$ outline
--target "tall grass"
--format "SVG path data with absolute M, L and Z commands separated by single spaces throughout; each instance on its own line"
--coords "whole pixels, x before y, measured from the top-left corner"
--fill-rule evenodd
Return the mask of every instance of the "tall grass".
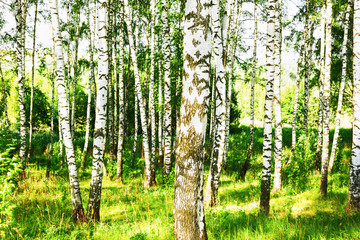
M 291 181 L 285 181 L 282 191 L 271 194 L 270 217 L 261 216 L 259 209 L 261 166 L 262 162 L 262 129 L 256 129 L 254 152 L 250 168 L 245 181 L 236 181 L 237 173 L 245 160 L 248 143 L 248 127 L 233 129 L 231 137 L 228 170 L 222 175 L 219 190 L 217 207 L 206 208 L 206 220 L 209 239 L 360 239 L 359 220 L 360 215 L 356 213 L 346 214 L 345 209 L 347 198 L 347 187 L 348 176 L 346 171 L 349 158 L 349 140 L 346 136 L 350 130 L 342 130 L 342 142 L 337 161 L 337 167 L 329 179 L 328 198 L 322 198 L 318 193 L 320 178 L 319 174 L 312 170 L 306 174 L 306 181 L 301 181 L 301 188 Z M 144 161 L 138 155 L 135 162 L 131 163 L 131 146 L 127 145 L 125 153 L 124 184 L 115 183 L 112 179 L 115 163 L 108 162 L 109 175 L 104 179 L 101 204 L 101 222 L 96 224 L 92 223 L 73 223 L 71 219 L 71 205 L 70 192 L 66 167 L 61 172 L 55 162 L 50 179 L 45 179 L 45 167 L 42 162 L 43 153 L 37 155 L 28 166 L 26 179 L 19 182 L 15 191 L 8 200 L 14 206 L 13 219 L 1 232 L 0 238 L 7 239 L 162 239 L 174 239 L 173 226 L 173 202 L 174 196 L 173 183 L 162 184 L 160 168 L 157 173 L 158 186 L 148 190 L 142 188 Z M 89 156 L 85 170 L 80 170 L 81 190 L 84 204 L 88 203 L 91 158 Z M 287 136 L 284 141 L 285 149 L 285 157 L 291 142 Z M 76 140 L 77 148 L 81 149 L 82 140 Z M 290 134 L 291 129 L 284 129 L 284 136 Z M 40 143 L 35 140 L 35 146 Z

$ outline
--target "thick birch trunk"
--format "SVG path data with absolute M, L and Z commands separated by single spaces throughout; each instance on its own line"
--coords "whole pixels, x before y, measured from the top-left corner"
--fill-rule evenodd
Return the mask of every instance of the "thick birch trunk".
M 325 54 L 324 77 L 323 87 L 324 93 L 324 101 L 323 124 L 323 137 L 322 158 L 321 175 L 320 194 L 325 197 L 327 194 L 328 171 L 329 145 L 329 125 L 330 103 L 330 84 L 331 52 L 331 44 L 332 10 L 332 0 L 326 0 L 326 4 L 327 4 L 325 12 L 325 24 L 326 28 L 325 29 L 326 33 L 325 44 Z
M 31 94 L 30 105 L 29 130 L 29 145 L 28 154 L 27 158 L 29 159 L 31 155 L 32 141 L 33 123 L 32 125 L 33 119 L 33 105 L 34 89 L 34 85 L 35 65 L 35 56 L 36 48 L 35 50 L 36 38 L 36 26 L 37 22 L 38 6 L 38 0 L 36 0 L 35 3 L 35 15 L 34 20 L 33 39 L 32 59 L 32 64 L 31 83 Z
M 352 153 L 350 166 L 349 189 L 348 205 L 347 208 L 349 210 L 354 209 L 358 211 L 360 210 L 360 176 L 359 172 L 360 166 L 360 1 L 355 0 L 354 5 L 354 12 L 353 35 L 353 60 L 354 80 L 353 87 L 354 85 L 353 96 L 353 132 Z
M 134 68 L 135 82 L 136 91 L 139 104 L 142 131 L 143 135 L 143 142 L 145 158 L 145 176 L 144 187 L 149 188 L 156 184 L 155 180 L 151 174 L 151 167 L 149 147 L 149 143 L 147 129 L 147 122 L 144 101 L 141 86 L 137 61 L 137 58 L 135 49 L 134 40 L 129 28 L 128 29 L 128 33 L 129 41 L 131 49 L 131 55 L 133 63 Z M 131 26 L 130 15 L 130 11 L 129 7 L 128 0 L 124 0 L 125 16 L 127 26 Z
M 66 156 L 68 164 L 69 172 L 70 187 L 72 200 L 72 217 L 74 221 L 79 221 L 84 220 L 84 216 L 85 217 L 81 199 L 80 188 L 78 179 L 76 163 L 75 159 L 74 150 L 73 140 L 71 136 L 69 117 L 69 107 L 66 94 L 66 87 L 64 79 L 64 64 L 63 55 L 62 40 L 60 31 L 58 9 L 58 5 L 56 0 L 51 0 L 51 8 L 52 26 L 54 38 L 55 46 L 55 53 L 57 65 L 56 75 L 57 79 L 57 90 L 58 94 L 60 122 L 62 130 L 62 134 L 64 142 L 66 152 Z
M 209 106 L 210 90 L 209 92 L 210 78 L 209 74 L 210 68 L 211 44 L 211 38 L 208 29 L 210 22 L 210 14 L 211 0 L 187 0 L 185 8 L 184 35 L 184 73 L 179 127 L 177 131 L 177 148 L 176 153 L 175 176 L 174 213 L 175 222 L 174 227 L 176 239 L 207 239 L 205 220 L 205 215 L 203 201 L 203 180 L 204 158 L 204 148 L 206 131 L 208 104 Z
M 107 11 L 106 0 L 100 0 L 98 3 L 98 22 L 97 26 L 98 38 L 98 50 L 99 54 L 98 63 L 98 70 L 97 93 L 96 112 L 94 134 L 93 157 L 92 175 L 90 187 L 88 210 L 88 217 L 96 221 L 100 221 L 100 209 L 101 193 L 103 170 L 102 172 L 104 158 L 105 144 L 104 140 L 106 133 L 105 129 L 106 125 L 106 116 L 108 75 L 109 67 L 108 69 L 109 60 L 108 62 L 107 28 L 106 21 Z
M 225 140 L 226 118 L 226 85 L 224 61 L 223 40 L 221 36 L 220 13 L 219 4 L 219 0 L 213 0 L 212 13 L 213 23 L 212 27 L 214 46 L 214 50 L 216 70 L 216 83 L 215 106 L 215 124 L 214 128 L 215 132 L 213 156 L 210 167 L 205 194 L 204 201 L 206 205 L 214 206 L 216 203 L 216 196 L 218 190 L 225 149 Z
M 275 30 L 275 20 L 277 0 L 268 0 L 267 40 L 266 59 L 266 70 L 267 74 L 266 89 L 265 105 L 264 116 L 264 131 L 263 154 L 263 165 L 261 186 L 260 207 L 261 211 L 268 216 L 269 211 L 271 176 L 271 165 L 272 143 L 272 128 L 273 106 L 273 99 L 274 91 L 273 87 L 274 83 L 274 52 Z
M 347 72 L 347 53 L 348 33 L 349 23 L 350 13 L 352 6 L 352 0 L 349 0 L 347 8 L 345 17 L 344 30 L 344 38 L 342 46 L 342 72 L 341 85 L 340 83 L 338 102 L 335 120 L 335 128 L 333 142 L 332 147 L 329 164 L 329 172 L 331 172 L 335 158 L 336 150 L 337 146 L 340 127 L 340 123 L 342 107 L 343 95 L 344 91 Z

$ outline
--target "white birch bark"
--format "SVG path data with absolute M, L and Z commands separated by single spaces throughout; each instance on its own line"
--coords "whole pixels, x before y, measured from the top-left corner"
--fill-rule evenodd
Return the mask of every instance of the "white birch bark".
M 209 88 L 210 82 L 210 73 L 211 39 L 209 32 L 210 20 L 211 0 L 187 0 L 185 8 L 184 35 L 184 70 L 179 127 L 177 131 L 177 143 L 175 169 L 174 220 L 175 239 L 207 239 L 205 220 L 205 215 L 203 201 L 203 180 L 204 158 L 204 149 L 207 120 L 207 116 L 210 94 Z
M 308 108 L 310 92 L 310 63 L 309 51 L 311 46 L 310 47 L 309 34 L 309 28 L 310 0 L 306 0 L 306 12 L 304 32 L 305 55 L 304 64 L 305 62 L 304 75 L 304 128 L 306 136 L 308 135 Z
M 164 120 L 164 165 L 163 174 L 164 178 L 168 177 L 171 171 L 172 166 L 171 157 L 171 152 L 172 120 L 171 111 L 172 113 L 171 104 L 171 77 L 170 70 L 171 72 L 170 65 L 171 59 L 170 36 L 170 31 L 168 19 L 168 5 L 166 0 L 162 0 L 162 11 L 163 33 L 163 49 L 162 49 L 164 56 L 164 103 L 165 107 Z
M 92 84 L 95 80 L 94 58 L 93 49 L 93 33 L 90 22 L 90 17 L 91 13 L 90 6 L 90 0 L 87 0 L 87 22 L 89 29 L 88 35 L 89 41 L 90 66 L 90 75 L 87 87 L 88 96 L 87 103 L 86 124 L 86 128 L 85 141 L 83 150 L 81 166 L 82 168 L 84 167 L 85 159 L 87 154 L 88 146 L 90 131 L 90 123 L 91 103 L 91 94 Z
M 135 49 L 134 40 L 129 28 L 128 29 L 128 34 L 131 51 L 131 55 L 133 63 L 134 68 L 135 82 L 136 92 L 139 104 L 141 123 L 143 138 L 143 142 L 145 158 L 145 176 L 144 187 L 149 188 L 156 184 L 155 180 L 151 174 L 151 165 L 150 158 L 149 145 L 147 129 L 147 122 L 145 110 L 145 106 L 142 92 L 140 80 L 136 53 Z M 129 7 L 128 0 L 124 0 L 125 18 L 127 26 L 131 26 L 130 15 L 130 11 Z
M 155 179 L 155 165 L 156 143 L 156 134 L 155 111 L 155 92 L 154 88 L 155 82 L 154 84 L 155 64 L 155 30 L 156 12 L 155 8 L 156 2 L 156 0 L 151 0 L 150 5 L 150 12 L 151 16 L 150 27 L 151 34 L 150 45 L 150 71 L 149 94 L 149 114 L 151 129 L 151 145 L 150 170 L 152 177 L 150 178 Z
M 73 139 L 74 137 L 76 125 L 75 118 L 76 92 L 78 73 L 78 61 L 79 47 L 80 27 L 80 15 L 79 0 L 77 0 L 77 3 L 78 9 L 75 9 L 76 13 L 75 24 L 76 33 L 75 38 L 75 48 L 74 52 L 75 56 L 74 55 L 73 71 L 72 94 L 72 102 L 71 121 L 71 132 Z
M 99 54 L 98 61 L 98 70 L 97 93 L 96 112 L 94 133 L 93 154 L 92 176 L 91 178 L 89 198 L 88 209 L 88 217 L 96 221 L 100 221 L 100 209 L 101 193 L 103 170 L 102 172 L 104 158 L 105 144 L 104 139 L 106 134 L 105 129 L 106 125 L 107 91 L 109 65 L 107 43 L 107 26 L 106 22 L 107 10 L 106 0 L 100 0 L 97 5 L 98 11 L 98 21 L 97 25 L 98 41 L 98 50 Z
M 275 126 L 275 134 L 274 155 L 275 167 L 274 180 L 274 184 L 273 189 L 275 192 L 280 191 L 282 184 L 281 180 L 282 162 L 282 138 L 282 124 L 281 101 L 281 59 L 282 37 L 282 0 L 278 0 L 276 5 L 275 24 L 275 30 L 274 53 L 274 62 L 275 66 L 274 79 L 274 98 L 273 102 L 274 106 Z
M 326 33 L 325 42 L 325 54 L 324 77 L 323 85 L 324 95 L 323 94 L 324 101 L 323 124 L 323 138 L 322 157 L 321 176 L 320 193 L 323 197 L 327 195 L 328 169 L 329 153 L 329 125 L 330 103 L 330 84 L 331 52 L 331 48 L 332 14 L 332 0 L 326 0 L 325 21 L 325 29 Z
M 341 85 L 340 83 L 338 102 L 335 120 L 335 127 L 332 147 L 329 164 L 329 172 L 331 172 L 334 163 L 337 145 L 338 141 L 340 126 L 341 113 L 342 109 L 343 95 L 345 86 L 347 71 L 347 51 L 348 35 L 349 21 L 350 17 L 350 13 L 352 6 L 352 0 L 349 0 L 346 12 L 344 26 L 344 38 L 342 46 L 342 70 Z
M 225 149 L 225 139 L 226 117 L 226 85 L 224 61 L 224 57 L 223 40 L 221 36 L 220 11 L 219 4 L 219 0 L 213 0 L 212 11 L 212 28 L 214 47 L 214 52 L 216 75 L 215 106 L 215 128 L 213 156 L 210 167 L 204 199 L 206 205 L 214 206 L 216 203 L 216 196 L 218 190 Z
M 125 109 L 124 80 L 123 74 L 124 52 L 124 34 L 123 23 L 124 17 L 122 0 L 120 3 L 120 9 L 119 14 L 120 18 L 119 20 L 120 24 L 120 28 L 118 30 L 119 36 L 119 40 L 118 59 L 119 65 L 118 69 L 119 79 L 119 125 L 117 153 L 117 166 L 116 181 L 122 181 L 122 177 L 123 155 L 123 149 L 125 137 L 125 123 L 124 125 L 125 117 Z
M 24 27 L 25 22 L 24 15 L 26 15 L 25 10 L 26 1 L 19 0 L 15 2 L 16 6 L 16 11 L 15 15 L 16 21 L 16 42 L 17 64 L 18 70 L 17 74 L 18 80 L 19 107 L 20 117 L 20 144 L 19 159 L 22 165 L 22 174 L 25 178 L 26 158 L 25 160 L 26 150 L 26 128 L 25 124 L 26 120 L 25 109 L 25 104 L 24 100 L 25 94 L 24 92 L 25 76 L 25 25 Z
M 79 221 L 84 220 L 84 212 L 81 197 L 76 164 L 74 150 L 73 140 L 71 136 L 69 116 L 69 107 L 66 94 L 66 85 L 64 79 L 64 61 L 63 54 L 62 39 L 60 30 L 58 10 L 58 5 L 57 0 L 51 0 L 50 2 L 52 25 L 53 32 L 55 45 L 56 67 L 57 88 L 58 96 L 59 112 L 60 122 L 62 130 L 62 134 L 66 152 L 66 156 L 68 164 L 70 185 L 71 194 L 72 202 L 72 217 L 74 221 Z
M 260 207 L 261 211 L 268 215 L 269 211 L 271 176 L 271 165 L 272 143 L 272 128 L 273 106 L 273 99 L 274 91 L 273 87 L 274 83 L 274 52 L 275 30 L 275 16 L 276 6 L 277 0 L 268 0 L 267 32 L 266 59 L 266 72 L 267 76 L 266 85 L 265 108 L 264 115 L 264 130 L 263 153 L 263 165 L 261 186 Z
M 354 73 L 353 86 L 353 130 L 352 153 L 350 166 L 349 189 L 348 205 L 347 208 L 348 210 L 353 209 L 359 211 L 360 207 L 360 166 L 360 0 L 354 0 L 354 11 L 353 34 L 353 69 Z

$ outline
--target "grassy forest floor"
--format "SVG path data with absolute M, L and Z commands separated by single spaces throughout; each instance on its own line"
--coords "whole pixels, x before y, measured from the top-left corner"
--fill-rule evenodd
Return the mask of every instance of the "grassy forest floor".
M 341 129 L 341 140 L 334 170 L 329 176 L 328 197 L 322 198 L 318 193 L 320 176 L 314 169 L 314 140 L 299 138 L 299 145 L 295 160 L 289 163 L 286 159 L 291 142 L 291 129 L 284 129 L 284 153 L 283 188 L 279 193 L 271 193 L 270 216 L 266 217 L 259 214 L 261 165 L 262 129 L 255 130 L 255 142 L 254 157 L 245 181 L 237 181 L 236 176 L 245 159 L 248 142 L 248 126 L 234 129 L 231 137 L 228 168 L 221 178 L 217 207 L 206 209 L 206 220 L 209 239 L 360 239 L 360 213 L 346 213 L 348 182 L 348 166 L 350 158 L 351 130 Z M 14 207 L 13 218 L 0 233 L 0 237 L 8 239 L 168 239 L 174 239 L 172 211 L 174 192 L 172 183 L 162 184 L 161 169 L 157 173 L 158 186 L 146 191 L 142 186 L 142 176 L 143 160 L 138 156 L 133 164 L 126 160 L 124 168 L 124 183 L 120 184 L 111 180 L 114 164 L 108 163 L 109 177 L 105 178 L 103 184 L 101 207 L 101 223 L 73 223 L 71 219 L 71 202 L 69 185 L 66 168 L 60 171 L 56 156 L 53 160 L 53 169 L 49 179 L 45 179 L 46 154 L 47 150 L 41 142 L 46 142 L 47 136 L 36 135 L 34 143 L 34 156 L 28 166 L 26 179 L 19 182 L 15 191 L 10 200 Z M 83 202 L 86 208 L 89 193 L 91 160 L 89 158 L 85 170 L 79 170 Z M 81 150 L 82 140 L 78 139 L 75 144 Z M 129 150 L 124 154 L 127 159 L 131 159 Z M 300 145 L 309 141 L 302 149 Z M 5 145 L 2 139 L 0 147 Z M 208 173 L 207 167 L 204 174 Z

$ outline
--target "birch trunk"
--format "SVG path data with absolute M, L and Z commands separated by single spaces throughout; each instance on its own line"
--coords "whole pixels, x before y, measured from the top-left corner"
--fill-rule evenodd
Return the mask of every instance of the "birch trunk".
M 208 177 L 204 200 L 205 204 L 212 206 L 216 205 L 216 196 L 218 190 L 225 149 L 225 139 L 226 117 L 226 86 L 224 60 L 223 40 L 221 34 L 219 0 L 213 0 L 212 13 L 213 22 L 212 29 L 214 45 L 214 49 L 216 72 L 215 116 L 215 127 L 214 125 L 215 132 L 213 156 L 210 167 L 210 171 Z
M 35 50 L 36 38 L 36 26 L 37 22 L 38 6 L 38 0 L 35 0 L 35 13 L 34 20 L 33 39 L 32 59 L 32 64 L 31 83 L 31 94 L 30 105 L 29 130 L 29 145 L 28 154 L 27 158 L 29 159 L 31 155 L 32 141 L 33 124 L 32 126 L 33 119 L 33 106 L 34 88 L 34 84 L 35 64 L 35 56 L 36 48 Z
M 349 0 L 347 8 L 345 17 L 344 30 L 344 38 L 342 46 L 342 72 L 341 85 L 340 83 L 338 102 L 335 120 L 335 128 L 333 142 L 332 147 L 329 164 L 329 172 L 331 172 L 335 158 L 336 150 L 337 146 L 340 127 L 340 123 L 342 107 L 343 95 L 344 90 L 345 86 L 347 71 L 347 53 L 348 33 L 350 14 L 350 12 L 352 8 L 352 0 Z
M 116 181 L 122 181 L 123 154 L 123 149 L 125 137 L 125 123 L 124 125 L 125 118 L 125 114 L 124 83 L 123 73 L 124 53 L 124 36 L 123 21 L 124 19 L 122 2 L 121 0 L 119 13 L 120 17 L 120 21 L 119 36 L 119 40 L 118 59 L 119 65 L 118 69 L 119 79 L 119 124 L 117 154 L 117 166 Z
M 257 17 L 257 3 L 254 3 L 254 39 L 253 60 L 252 75 L 251 88 L 251 92 L 250 113 L 250 139 L 249 148 L 247 153 L 247 157 L 239 175 L 239 178 L 243 180 L 245 179 L 245 176 L 250 164 L 250 160 L 253 152 L 254 132 L 254 108 L 255 86 L 256 70 L 257 56 L 257 32 L 258 28 Z
M 156 0 L 151 0 L 151 4 L 150 8 L 151 18 L 150 28 L 151 33 L 150 48 L 150 71 L 149 94 L 149 110 L 151 130 L 151 149 L 150 166 L 151 178 L 155 180 L 155 165 L 156 143 L 156 134 L 155 111 L 155 93 L 154 89 L 155 57 L 155 30 L 156 12 L 155 8 L 156 2 Z
M 3 96 L 1 97 L 3 97 L 2 101 L 4 105 L 5 121 L 5 122 L 8 127 L 9 123 L 7 108 L 7 95 L 5 85 L 5 81 L 3 76 L 3 72 L 1 66 L 1 60 L 0 62 L 0 76 L 2 83 L 2 90 Z
M 320 194 L 325 197 L 327 194 L 328 171 L 329 145 L 329 124 L 330 102 L 330 79 L 331 57 L 331 44 L 332 10 L 332 0 L 326 0 L 325 20 L 325 24 L 326 28 L 325 29 L 326 33 L 325 42 L 325 54 L 324 77 L 323 87 L 324 93 L 324 102 L 323 125 L 323 137 L 322 158 L 321 175 Z
M 171 112 L 172 114 L 171 103 L 171 68 L 170 70 L 171 64 L 171 59 L 170 36 L 170 31 L 168 19 L 168 5 L 166 0 L 162 0 L 162 9 L 163 35 L 163 49 L 162 49 L 164 56 L 164 102 L 165 106 L 164 121 L 164 163 L 163 176 L 166 180 L 170 173 L 172 168 L 171 153 L 172 119 Z
M 232 44 L 230 44 L 230 55 L 229 55 L 225 64 L 228 77 L 227 97 L 226 104 L 226 119 L 225 144 L 224 162 L 223 164 L 225 169 L 227 165 L 227 155 L 229 147 L 230 124 L 231 99 L 232 97 L 232 87 L 233 83 L 232 81 L 234 69 L 234 63 L 236 50 L 237 46 L 238 37 L 239 29 L 241 28 L 235 26 L 239 26 L 240 20 L 240 10 L 242 7 L 242 1 L 238 1 L 237 6 L 237 15 L 236 20 L 234 25 L 231 29 L 233 29 L 231 32 L 231 40 Z M 232 24 L 235 22 L 231 22 Z M 228 62 L 229 64 L 226 63 Z
M 74 73 L 73 78 L 72 93 L 72 97 L 71 126 L 71 133 L 74 140 L 74 136 L 76 124 L 75 119 L 76 92 L 78 73 L 78 57 L 79 47 L 80 21 L 80 13 L 79 0 L 77 0 L 77 5 L 78 9 L 74 10 L 76 11 L 76 19 L 75 23 L 76 27 L 75 46 L 75 50 L 74 65 L 73 69 Z
M 275 30 L 275 24 L 276 8 L 277 0 L 268 0 L 267 40 L 266 55 L 266 74 L 267 72 L 266 89 L 265 105 L 264 116 L 264 130 L 263 153 L 263 165 L 261 187 L 260 208 L 263 213 L 267 215 L 269 214 L 269 209 L 271 177 L 271 165 L 272 143 L 272 128 L 273 106 L 273 101 L 274 91 L 273 87 L 274 83 L 274 73 L 275 69 L 274 64 L 274 52 Z
M 163 135 L 164 137 L 163 130 L 163 125 L 164 121 L 163 116 L 164 109 L 163 100 L 163 84 L 162 79 L 163 75 L 162 66 L 162 60 L 160 57 L 159 62 L 159 73 L 158 92 L 158 101 L 159 113 L 158 132 L 158 136 L 159 154 L 158 164 L 163 166 L 163 158 L 164 154 L 163 143 L 164 142 Z
M 25 44 L 24 46 L 25 40 L 25 21 L 24 16 L 27 13 L 23 13 L 25 10 L 26 1 L 22 1 L 18 0 L 16 3 L 16 16 L 15 14 L 16 22 L 16 28 L 17 32 L 16 37 L 16 43 L 17 63 L 18 71 L 17 75 L 18 79 L 19 106 L 20 116 L 20 144 L 19 159 L 22 165 L 22 174 L 25 178 L 26 158 L 25 160 L 26 150 L 26 128 L 25 124 L 26 120 L 25 109 L 24 95 L 25 73 Z
M 323 3 L 321 11 L 321 33 L 320 54 L 320 73 L 319 94 L 319 98 L 318 119 L 318 133 L 317 140 L 316 161 L 316 167 L 319 171 L 321 168 L 321 159 L 322 155 L 321 152 L 322 148 L 323 128 L 323 90 L 324 70 L 324 66 L 325 44 L 325 17 L 324 19 L 325 11 L 325 4 Z
M 360 1 L 355 0 L 354 5 L 354 11 L 353 34 L 353 69 L 354 73 L 353 94 L 353 132 L 352 153 L 350 166 L 349 189 L 348 205 L 347 208 L 349 210 L 354 209 L 358 211 L 360 210 L 360 177 L 359 173 L 360 165 Z
M 188 0 L 185 4 L 184 39 L 184 73 L 179 127 L 177 131 L 177 142 L 175 172 L 174 215 L 174 230 L 176 239 L 207 239 L 205 220 L 205 215 L 203 201 L 203 180 L 204 158 L 204 149 L 206 130 L 207 116 L 210 94 L 209 88 L 210 82 L 209 72 L 210 68 L 211 44 L 211 39 L 208 28 L 210 23 L 210 14 L 211 0 Z M 196 28 L 192 27 L 196 24 Z
M 274 192 L 280 191 L 282 184 L 281 180 L 282 162 L 282 139 L 283 141 L 282 132 L 282 124 L 281 101 L 281 61 L 282 39 L 282 0 L 278 0 L 276 5 L 275 26 L 274 56 L 275 71 L 274 74 L 274 98 L 273 102 L 274 106 L 275 124 L 275 134 L 274 155 L 275 167 L 274 180 L 274 184 L 273 188 Z
M 308 109 L 310 90 L 310 62 L 309 51 L 310 47 L 309 34 L 309 18 L 310 4 L 310 0 L 306 0 L 306 11 L 304 35 L 305 45 L 305 56 L 304 83 L 304 125 L 305 135 L 308 136 Z
M 105 144 L 104 140 L 106 133 L 105 129 L 106 125 L 107 88 L 108 80 L 109 63 L 108 59 L 107 30 L 106 20 L 107 12 L 106 0 L 100 0 L 98 3 L 98 21 L 97 25 L 98 41 L 98 50 L 99 54 L 98 61 L 98 70 L 97 93 L 96 112 L 94 133 L 93 156 L 92 174 L 90 188 L 88 208 L 88 217 L 96 221 L 100 221 L 100 206 L 101 196 L 102 178 L 103 174 L 102 170 L 104 158 Z
M 86 114 L 86 125 L 85 142 L 82 156 L 81 165 L 82 169 L 84 166 L 86 157 L 89 143 L 90 127 L 90 120 L 91 100 L 91 86 L 93 81 L 94 83 L 95 79 L 94 59 L 93 44 L 93 37 L 92 39 L 93 31 L 91 30 L 90 19 L 90 0 L 88 0 L 87 3 L 87 23 L 89 27 L 89 31 L 88 35 L 89 41 L 90 64 L 90 74 L 89 81 L 87 87 L 88 97 L 87 101 Z
M 56 0 L 50 0 L 52 24 L 55 45 L 56 67 L 57 86 L 60 121 L 65 148 L 66 152 L 66 156 L 68 164 L 69 172 L 70 187 L 72 200 L 72 217 L 74 221 L 79 221 L 84 220 L 85 215 L 84 214 L 81 197 L 76 164 L 74 150 L 73 140 L 71 136 L 69 117 L 68 103 L 66 93 L 66 87 L 64 79 L 64 65 L 63 54 L 62 41 L 59 23 L 58 5 Z
M 136 91 L 139 104 L 142 131 L 143 133 L 143 142 L 145 158 L 145 176 L 144 187 L 149 188 L 157 183 L 151 174 L 151 165 L 150 158 L 149 145 L 147 129 L 147 122 L 146 117 L 145 106 L 141 86 L 138 67 L 136 53 L 135 49 L 134 40 L 129 28 L 128 29 L 128 34 L 131 51 L 131 55 L 133 63 L 134 68 L 135 82 Z M 125 16 L 127 26 L 131 26 L 130 15 L 130 11 L 129 7 L 128 0 L 124 0 Z

